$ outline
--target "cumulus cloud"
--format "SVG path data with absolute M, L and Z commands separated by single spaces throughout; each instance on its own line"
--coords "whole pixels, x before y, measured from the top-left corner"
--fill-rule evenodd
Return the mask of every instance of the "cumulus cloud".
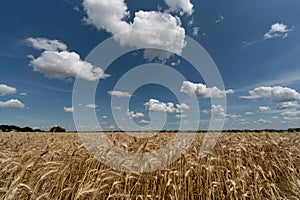
M 253 112 L 246 112 L 245 115 L 253 115 Z
M 66 51 L 67 49 L 67 45 L 57 40 L 51 40 L 44 38 L 33 38 L 31 37 L 26 39 L 27 43 L 34 48 L 40 50 L 53 51 L 57 51 L 61 50 L 62 51 Z
M 131 97 L 131 94 L 127 92 L 120 91 L 114 90 L 110 90 L 112 91 L 108 91 L 108 94 L 112 96 L 115 96 L 120 98 L 125 97 Z
M 109 77 L 109 75 L 105 74 L 103 70 L 99 67 L 92 66 L 92 64 L 82 60 L 78 54 L 74 52 L 62 51 L 63 52 L 48 51 L 44 51 L 40 57 L 36 58 L 32 58 L 30 64 L 33 68 L 34 71 L 40 72 L 44 74 L 48 78 L 64 79 L 70 77 L 76 77 L 86 80 L 91 81 L 95 81 L 99 79 Z
M 240 115 L 232 114 L 227 114 L 226 117 L 231 120 L 235 120 L 239 118 L 241 118 L 241 116 Z
M 175 108 L 174 110 L 174 104 L 170 102 L 168 103 L 161 102 L 158 100 L 154 99 L 150 99 L 148 102 L 144 103 L 144 105 L 148 111 L 155 112 L 170 112 L 170 113 L 174 112 Z
M 201 98 L 221 98 L 226 97 L 224 96 L 228 94 L 232 94 L 235 92 L 232 90 L 222 90 L 216 87 L 209 88 L 205 85 L 200 83 L 194 83 L 187 81 L 183 81 L 183 83 L 180 91 L 185 93 L 191 96 L 194 95 L 195 95 Z
M 281 116 L 288 117 L 294 117 L 298 115 L 300 115 L 300 111 L 298 110 L 292 109 L 294 110 L 288 110 L 281 113 Z
M 211 113 L 213 116 L 220 117 L 224 117 L 226 116 L 225 109 L 220 105 L 212 105 Z
M 86 108 L 92 109 L 96 109 L 98 106 L 95 104 L 88 104 L 87 103 Z
M 283 38 L 283 39 L 287 37 L 289 33 L 290 32 L 294 30 L 294 27 L 290 28 L 288 28 L 288 26 L 282 23 L 277 23 L 273 24 L 268 32 L 264 35 L 264 39 L 270 39 L 279 37 Z
M 189 14 L 187 15 L 191 15 L 193 12 L 193 4 L 189 1 L 191 0 L 164 0 L 165 2 L 169 7 L 171 11 L 180 11 L 182 10 L 183 12 Z
M 149 112 L 158 112 L 175 113 L 173 112 L 180 113 L 185 111 L 183 110 L 187 110 L 191 108 L 186 104 L 184 103 L 174 105 L 174 104 L 170 102 L 167 103 L 163 102 L 158 101 L 160 100 L 154 99 L 150 99 L 149 101 L 143 104 Z
M 183 103 L 179 104 L 176 104 L 176 109 L 177 107 L 178 112 L 181 112 L 185 110 L 189 110 L 190 108 L 187 104 Z
M 168 51 L 181 55 L 183 49 L 186 45 L 185 38 L 185 29 L 181 27 L 181 23 L 180 19 L 169 14 L 153 11 L 140 11 L 136 12 L 132 23 L 127 23 L 124 19 L 130 16 L 129 14 L 127 6 L 124 0 L 84 0 L 83 5 L 86 15 L 85 21 L 89 24 L 95 26 L 98 30 L 103 29 L 113 34 L 115 39 L 122 45 L 127 45 L 141 48 L 150 47 L 154 49 L 165 49 Z M 151 51 L 144 55 L 145 58 L 150 59 L 170 56 L 170 54 L 160 55 L 164 51 L 157 51 L 153 54 L 155 51 Z M 147 27 L 155 27 L 156 29 L 149 30 Z
M 252 99 L 265 98 L 269 98 L 274 102 L 278 103 L 285 102 L 289 102 L 293 101 L 300 100 L 300 94 L 295 90 L 290 88 L 278 86 L 274 86 L 276 87 L 259 87 L 249 91 L 250 96 L 242 96 L 239 98 Z
M 291 102 L 283 102 L 278 104 L 277 109 L 280 110 L 292 109 L 296 109 L 300 108 L 300 105 L 295 101 Z
M 210 111 L 206 109 L 205 108 L 202 112 L 206 114 L 209 114 L 210 112 Z
M 40 57 L 36 58 L 29 56 L 30 60 L 30 66 L 32 66 L 34 71 L 40 72 L 44 74 L 47 78 L 66 79 L 72 77 L 77 77 L 86 80 L 91 81 L 95 81 L 99 79 L 109 77 L 100 67 L 94 66 L 91 63 L 81 60 L 80 55 L 75 52 L 69 52 L 66 45 L 56 40 L 50 40 L 43 38 L 28 38 L 27 41 L 31 41 L 33 47 L 38 49 L 45 50 Z
M 258 119 L 260 120 L 254 121 L 254 123 L 265 124 L 270 124 L 272 123 L 268 120 L 262 119 Z
M 0 96 L 2 96 L 10 94 L 15 94 L 17 92 L 16 88 L 3 84 L 0 84 Z
M 69 113 L 73 113 L 74 111 L 74 107 L 64 107 L 64 112 Z
M 136 113 L 132 111 L 127 110 L 127 114 L 131 119 L 144 117 L 144 114 L 139 112 L 136 112 Z
M 261 106 L 258 108 L 259 112 L 266 112 L 271 110 L 269 106 Z
M 25 105 L 20 101 L 16 99 L 12 99 L 10 100 L 9 100 L 5 102 L 0 101 L 0 108 L 9 109 L 24 109 L 25 107 Z

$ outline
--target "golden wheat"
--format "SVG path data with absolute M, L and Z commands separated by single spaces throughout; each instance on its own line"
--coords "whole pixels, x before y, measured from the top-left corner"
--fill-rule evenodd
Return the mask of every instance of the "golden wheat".
M 190 149 L 171 165 L 160 170 L 143 174 L 121 172 L 111 169 L 92 157 L 82 144 L 77 134 L 71 133 L 0 133 L 0 199 L 125 199 L 257 199 L 300 199 L 300 133 L 269 133 L 264 132 L 260 133 L 223 133 L 214 150 L 201 160 L 198 156 L 205 134 L 198 134 Z M 107 135 L 114 144 L 130 152 L 149 152 L 165 145 L 174 137 L 174 133 L 165 133 L 146 139 L 138 139 L 122 133 L 111 133 Z

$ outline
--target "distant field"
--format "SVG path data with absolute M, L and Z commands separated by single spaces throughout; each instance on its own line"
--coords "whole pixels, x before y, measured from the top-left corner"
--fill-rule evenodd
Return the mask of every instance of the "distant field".
M 144 174 L 137 174 L 121 172 L 110 169 L 92 157 L 82 144 L 77 134 L 73 133 L 0 133 L 0 199 L 107 199 L 250 199 L 300 199 L 300 132 L 290 133 L 286 132 L 278 133 L 224 133 L 212 152 L 202 160 L 197 157 L 205 134 L 199 133 L 188 152 L 171 165 L 158 171 Z M 166 133 L 147 139 L 134 139 L 122 133 L 110 133 L 110 138 L 117 145 L 131 152 L 147 152 L 165 145 L 174 134 Z

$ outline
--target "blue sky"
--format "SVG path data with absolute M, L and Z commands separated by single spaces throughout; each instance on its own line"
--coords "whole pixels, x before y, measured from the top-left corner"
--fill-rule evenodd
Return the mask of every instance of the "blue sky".
M 212 114 L 226 119 L 224 129 L 261 129 L 270 128 L 281 129 L 299 127 L 300 117 L 300 55 L 299 12 L 300 2 L 295 0 L 251 1 L 231 1 L 161 0 L 157 1 L 111 0 L 83 0 L 21 1 L 11 0 L 2 2 L 1 10 L 0 54 L 0 124 L 13 124 L 21 126 L 29 126 L 47 130 L 54 125 L 59 125 L 75 131 L 75 126 L 72 113 L 78 106 L 72 104 L 72 95 L 77 69 L 81 66 L 84 70 L 77 74 L 77 78 L 89 82 L 99 81 L 93 105 L 79 105 L 86 109 L 95 110 L 102 129 L 109 130 L 118 129 L 111 111 L 116 109 L 124 118 L 125 122 L 133 120 L 138 126 L 144 126 L 150 123 L 149 114 L 159 115 L 166 111 L 168 117 L 164 129 L 177 129 L 181 119 L 188 124 L 200 122 L 200 129 L 206 129 Z M 185 96 L 185 102 L 179 102 L 170 89 L 156 84 L 145 85 L 134 91 L 122 91 L 114 88 L 119 78 L 135 66 L 152 63 L 163 64 L 185 75 L 187 82 L 181 81 L 177 92 Z M 215 63 L 223 79 L 225 89 L 208 86 L 201 76 L 197 75 L 189 62 L 181 57 L 180 54 L 185 48 L 186 37 L 190 37 L 203 46 Z M 140 49 L 119 57 L 103 72 L 103 67 L 84 59 L 96 46 L 112 36 L 120 43 Z M 158 37 L 156 48 L 163 47 L 179 55 L 164 54 L 158 51 L 145 51 L 141 48 L 153 41 L 153 36 L 144 28 L 152 25 L 161 28 L 173 29 L 177 34 L 175 39 L 167 33 Z M 193 108 L 188 100 L 191 95 L 196 95 L 201 117 L 192 120 L 187 116 Z M 129 100 L 129 111 L 122 105 L 111 107 L 111 97 Z M 212 105 L 209 95 L 217 99 L 227 97 L 227 109 L 221 105 Z M 117 34 L 123 31 L 129 31 L 129 35 L 122 37 Z M 92 128 L 98 131 L 97 125 Z M 153 125 L 153 129 L 159 128 Z

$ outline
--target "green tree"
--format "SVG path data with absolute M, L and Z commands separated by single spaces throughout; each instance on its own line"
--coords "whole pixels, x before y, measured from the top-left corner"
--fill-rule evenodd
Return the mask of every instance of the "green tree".
M 65 132 L 67 131 L 63 128 L 59 126 L 55 126 L 51 128 L 50 131 L 51 132 Z

